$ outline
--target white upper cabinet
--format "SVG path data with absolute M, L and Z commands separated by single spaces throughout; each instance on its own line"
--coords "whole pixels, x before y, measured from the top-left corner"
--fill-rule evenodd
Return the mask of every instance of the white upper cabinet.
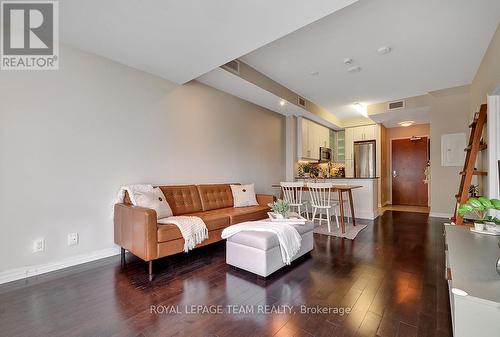
M 371 140 L 375 140 L 376 138 L 376 133 L 377 125 L 369 125 L 367 126 L 363 126 L 351 128 L 348 128 L 353 130 L 353 141 L 355 142 L 360 141 Z
M 377 125 L 371 125 L 367 126 L 364 126 L 363 128 L 364 140 L 374 140 L 376 139 L 376 135 Z
M 353 152 L 354 136 L 356 128 L 348 128 L 346 129 L 345 130 L 345 145 L 344 143 L 345 149 L 344 148 L 345 155 L 345 173 L 346 177 L 354 177 Z
M 299 116 L 298 121 L 298 126 L 299 130 L 301 129 L 301 132 L 299 131 L 301 136 L 300 140 L 301 144 L 301 146 L 300 147 L 298 143 L 298 148 L 302 150 L 298 153 L 298 158 L 306 158 L 310 155 L 309 150 L 309 124 L 306 120 Z
M 320 156 L 320 147 L 330 147 L 330 129 L 304 118 L 300 117 L 299 116 L 298 121 L 299 134 L 300 136 L 298 147 L 299 151 L 298 156 L 300 158 L 314 160 L 319 160 Z
M 345 129 L 345 150 L 344 148 L 345 156 L 345 160 L 352 160 L 353 158 L 353 152 L 354 132 L 354 128 L 347 128 L 349 129 Z
M 359 141 L 363 141 L 364 139 L 364 127 L 354 127 L 356 128 L 352 128 L 353 134 L 353 140 L 354 142 Z

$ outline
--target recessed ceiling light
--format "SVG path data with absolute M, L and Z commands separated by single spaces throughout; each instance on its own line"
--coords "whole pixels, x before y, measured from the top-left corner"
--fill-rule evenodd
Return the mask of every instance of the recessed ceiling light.
M 384 55 L 390 53 L 392 50 L 392 48 L 388 46 L 384 46 L 380 47 L 377 51 L 380 55 Z
M 353 103 L 353 105 L 356 111 L 363 115 L 364 117 L 368 117 L 367 108 L 367 106 L 366 105 L 359 102 L 355 102 L 357 103 Z
M 283 106 L 284 106 L 286 102 L 284 102 L 286 101 L 282 99 L 281 101 L 280 99 L 280 105 Z
M 349 65 L 353 63 L 353 59 L 351 58 L 345 58 L 343 62 L 344 62 L 345 65 Z
M 361 67 L 357 66 L 354 66 L 349 68 L 346 70 L 350 73 L 355 73 L 361 71 Z
M 416 122 L 412 121 L 402 121 L 404 122 L 399 122 L 398 124 L 403 127 L 407 127 L 412 125 Z

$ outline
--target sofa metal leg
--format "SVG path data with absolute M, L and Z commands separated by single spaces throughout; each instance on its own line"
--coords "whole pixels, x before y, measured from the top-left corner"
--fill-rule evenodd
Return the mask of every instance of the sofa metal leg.
M 121 265 L 124 266 L 126 262 L 125 257 L 126 255 L 125 254 L 126 250 L 123 248 L 121 248 Z
M 153 261 L 151 260 L 152 261 L 148 261 L 148 269 L 149 281 L 152 281 L 154 276 L 153 271 Z

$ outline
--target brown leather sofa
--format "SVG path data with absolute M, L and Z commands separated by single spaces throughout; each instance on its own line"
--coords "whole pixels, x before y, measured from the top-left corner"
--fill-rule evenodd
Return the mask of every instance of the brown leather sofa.
M 230 225 L 246 221 L 265 219 L 269 210 L 267 204 L 275 200 L 272 195 L 257 194 L 258 206 L 253 206 L 238 208 L 234 208 L 232 192 L 229 184 L 211 184 L 204 185 L 159 186 L 172 210 L 174 215 L 182 215 L 197 216 L 203 219 L 209 231 L 209 238 L 198 246 L 202 246 L 222 240 L 221 236 L 222 230 Z M 114 205 L 114 239 L 116 244 L 122 247 L 122 261 L 126 250 L 145 261 L 149 262 L 149 272 L 152 276 L 152 261 L 167 256 L 183 252 L 184 240 L 176 225 L 170 224 L 158 224 L 155 210 L 132 205 L 127 194 L 123 203 Z

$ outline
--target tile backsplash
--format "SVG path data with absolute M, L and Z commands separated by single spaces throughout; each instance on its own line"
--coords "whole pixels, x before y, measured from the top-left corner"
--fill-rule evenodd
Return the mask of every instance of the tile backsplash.
M 298 168 L 297 172 L 299 177 L 303 177 L 303 176 L 307 177 L 312 176 L 317 177 L 340 176 L 342 176 L 345 168 L 345 165 L 342 163 L 324 163 L 310 162 L 301 161 L 297 162 Z M 309 166 L 309 173 L 304 172 L 304 166 Z M 330 173 L 328 171 L 330 167 Z

